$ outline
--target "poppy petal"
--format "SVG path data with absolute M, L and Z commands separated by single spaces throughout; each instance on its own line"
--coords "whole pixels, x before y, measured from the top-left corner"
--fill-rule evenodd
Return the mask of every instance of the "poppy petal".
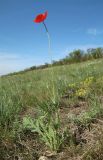
M 39 23 L 43 22 L 46 18 L 48 14 L 47 10 L 45 13 L 37 15 L 35 19 L 34 20 L 35 23 Z

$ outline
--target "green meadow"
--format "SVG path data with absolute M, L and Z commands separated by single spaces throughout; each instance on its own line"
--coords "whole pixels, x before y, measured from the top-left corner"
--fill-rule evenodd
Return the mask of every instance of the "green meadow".
M 56 160 L 103 160 L 103 58 L 95 60 L 91 60 L 84 62 L 73 64 L 68 65 L 56 66 L 48 68 L 29 71 L 24 73 L 15 75 L 11 75 L 0 77 L 0 160 L 38 160 L 42 155 L 45 159 Z

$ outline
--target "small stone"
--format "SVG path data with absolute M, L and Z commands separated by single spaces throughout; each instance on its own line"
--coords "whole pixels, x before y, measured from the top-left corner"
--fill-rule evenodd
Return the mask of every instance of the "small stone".
M 46 156 L 42 156 L 38 159 L 41 160 L 49 160 Z
M 49 157 L 53 157 L 57 155 L 57 153 L 55 152 L 46 151 L 45 156 Z

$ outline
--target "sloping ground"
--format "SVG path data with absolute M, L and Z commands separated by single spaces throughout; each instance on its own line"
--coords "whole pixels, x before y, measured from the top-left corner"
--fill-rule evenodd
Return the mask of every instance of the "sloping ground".
M 90 159 L 89 154 L 93 154 L 94 160 L 98 159 L 98 160 L 102 159 L 103 155 L 102 151 L 103 147 L 103 119 L 99 117 L 92 121 L 86 126 L 81 124 L 82 125 L 78 125 L 74 123 L 69 121 L 68 117 L 72 114 L 76 115 L 80 115 L 88 110 L 87 104 L 83 102 L 79 102 L 81 103 L 77 106 L 68 107 L 60 108 L 60 117 L 62 124 L 62 130 L 63 128 L 63 127 L 67 127 L 69 131 L 72 135 L 71 143 L 70 144 L 70 139 L 67 138 L 65 142 L 59 152 L 57 153 L 50 151 L 48 147 L 45 144 L 40 141 L 37 133 L 32 133 L 29 131 L 24 132 L 15 143 L 9 141 L 8 143 L 5 139 L 5 144 L 3 144 L 4 148 L 1 148 L 5 151 L 8 152 L 8 156 L 4 159 L 20 159 L 22 158 L 26 160 L 27 159 L 34 159 L 36 160 L 43 155 L 44 156 L 51 160 L 79 160 Z M 27 116 L 29 112 L 30 115 L 32 111 L 27 111 Z
M 68 66 L 65 66 L 68 68 L 58 68 L 60 67 L 54 68 L 54 80 L 56 91 L 58 90 L 57 99 L 57 109 L 53 108 L 51 104 L 47 101 L 48 97 L 52 97 L 52 91 L 53 85 L 50 80 L 48 75 L 52 73 L 47 70 L 42 73 L 39 71 L 35 73 L 34 72 L 35 76 L 30 77 L 34 73 L 30 73 L 25 75 L 15 76 L 11 78 L 5 79 L 6 85 L 2 82 L 1 91 L 0 93 L 2 105 L 0 106 L 6 105 L 5 112 L 0 110 L 0 114 L 2 115 L 0 131 L 1 132 L 0 139 L 0 160 L 39 160 L 41 156 L 41 160 L 99 160 L 103 160 L 103 68 L 103 60 L 98 61 L 88 62 L 75 65 L 71 65 L 70 70 Z M 49 117 L 52 113 L 52 109 L 54 109 L 52 118 L 55 122 L 55 112 L 59 115 L 60 123 L 59 134 L 63 133 L 64 138 L 62 143 L 57 151 L 52 151 L 45 141 L 41 140 L 41 137 L 37 131 L 33 131 L 34 128 L 23 128 L 23 119 L 26 117 L 31 117 L 29 125 L 36 120 L 38 120 L 41 113 L 50 112 Z M 18 107 L 11 112 L 6 112 L 9 105 L 13 107 Z M 5 94 L 4 89 L 8 93 L 3 95 L 2 90 Z M 45 121 L 45 125 L 49 122 Z M 42 134 L 45 131 L 41 130 Z M 2 98 L 6 96 L 6 99 Z M 22 106 L 21 109 L 19 106 Z M 40 102 L 39 104 L 38 99 Z

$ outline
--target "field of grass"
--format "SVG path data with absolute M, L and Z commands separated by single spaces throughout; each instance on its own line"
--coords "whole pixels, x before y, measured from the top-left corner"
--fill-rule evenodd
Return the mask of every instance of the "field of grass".
M 23 74 L 14 75 L 0 78 L 0 160 L 38 160 L 42 156 L 44 156 L 44 160 L 48 159 L 53 160 L 103 160 L 103 58 L 98 60 L 88 61 L 86 62 L 74 64 L 55 67 L 47 69 L 38 70 L 32 71 L 27 72 Z

